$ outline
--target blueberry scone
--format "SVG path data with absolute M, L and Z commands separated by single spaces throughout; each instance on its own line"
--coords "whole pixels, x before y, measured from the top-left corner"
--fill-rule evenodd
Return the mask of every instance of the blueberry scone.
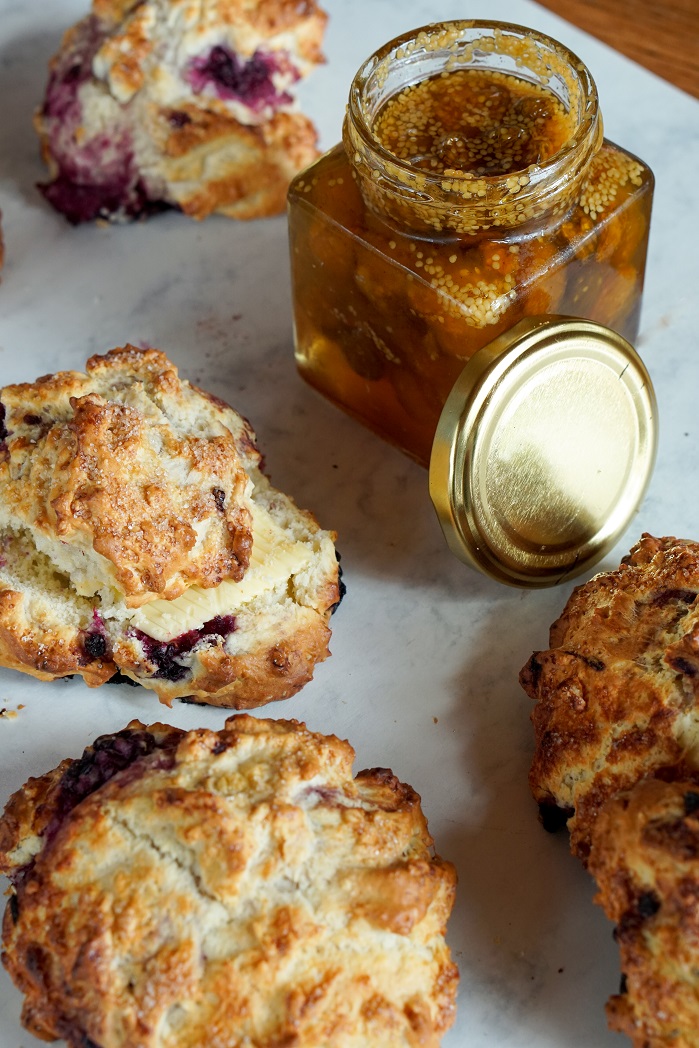
M 127 346 L 89 359 L 85 373 L 68 371 L 0 389 L 0 664 L 47 680 L 79 673 L 89 685 L 100 685 L 118 672 L 156 692 L 163 703 L 182 696 L 221 706 L 249 708 L 292 695 L 311 678 L 315 665 L 328 656 L 329 618 L 341 598 L 341 583 L 333 533 L 321 529 L 313 516 L 271 485 L 263 472 L 253 429 L 235 410 L 182 379 L 164 353 Z
M 64 1038 L 72 1048 L 183 1048 L 293 1045 L 297 1048 L 435 1048 L 452 1022 L 458 975 L 444 937 L 456 887 L 453 865 L 435 856 L 418 795 L 384 768 L 352 774 L 353 749 L 339 738 L 312 733 L 296 721 L 270 721 L 239 713 L 218 732 L 133 723 L 117 734 L 99 738 L 83 755 L 28 783 L 10 799 L 0 823 L 0 868 L 13 883 L 3 922 L 3 962 L 25 997 L 22 1020 L 41 1039 Z
M 125 221 L 172 206 L 199 220 L 215 212 L 246 220 L 282 212 L 290 179 L 316 158 L 316 131 L 311 121 L 297 109 L 293 86 L 322 61 L 321 46 L 327 15 L 310 0 L 93 0 L 90 14 L 68 30 L 52 62 L 43 105 L 36 114 L 35 123 L 50 178 L 40 187 L 47 200 L 72 223 L 101 219 Z
M 697 985 L 699 966 L 699 775 L 693 779 L 669 782 L 651 777 L 606 802 L 593 828 L 589 867 L 599 886 L 597 899 L 616 926 L 615 937 L 620 949 L 622 975 L 620 991 L 608 1001 L 607 1014 L 611 1028 L 628 1036 L 636 1048 L 694 1048 L 699 1042 L 699 995 Z
M 530 775 L 531 787 L 547 824 L 567 821 L 574 851 L 584 860 L 588 854 L 591 829 L 605 800 L 653 773 L 676 777 L 699 768 L 699 543 L 669 537 L 658 539 L 645 534 L 616 570 L 600 574 L 574 590 L 561 616 L 550 629 L 550 649 L 535 653 L 520 675 L 524 688 L 537 703 L 532 715 L 536 736 L 536 749 Z
M 529 780 L 547 829 L 568 824 L 571 846 L 598 882 L 597 900 L 614 923 L 622 970 L 621 988 L 606 1005 L 610 1028 L 628 1035 L 636 1048 L 694 1048 L 699 1042 L 699 1001 L 697 977 L 699 957 L 699 543 L 669 537 L 658 539 L 645 533 L 616 570 L 600 574 L 574 590 L 560 618 L 551 626 L 549 650 L 535 653 L 520 675 L 524 688 L 537 703 L 532 715 L 537 743 Z

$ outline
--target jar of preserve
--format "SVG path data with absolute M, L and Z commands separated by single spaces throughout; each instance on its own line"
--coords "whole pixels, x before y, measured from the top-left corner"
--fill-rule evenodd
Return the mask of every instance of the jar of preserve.
M 596 86 L 584 64 L 561 43 L 523 27 L 497 22 L 458 21 L 430 25 L 392 40 L 363 63 L 351 86 L 342 142 L 295 179 L 288 194 L 296 361 L 302 377 L 336 404 L 430 469 L 430 491 L 451 546 L 459 556 L 499 579 L 524 585 L 550 585 L 596 561 L 616 541 L 645 492 L 655 452 L 655 404 L 649 376 L 631 345 L 638 332 L 654 178 L 642 161 L 604 139 Z M 508 418 L 515 429 L 502 444 Z

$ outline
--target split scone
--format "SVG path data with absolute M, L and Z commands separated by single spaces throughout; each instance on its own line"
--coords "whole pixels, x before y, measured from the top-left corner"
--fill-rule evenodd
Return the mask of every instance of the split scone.
M 219 732 L 131 724 L 119 733 L 98 739 L 83 755 L 28 783 L 11 798 L 0 822 L 0 868 L 13 882 L 3 924 L 3 962 L 25 997 L 22 1023 L 40 1038 L 64 1037 L 72 1048 L 183 1048 L 293 1045 L 297 1048 L 435 1047 L 453 1020 L 458 975 L 443 936 L 456 889 L 454 867 L 435 855 L 417 794 L 383 768 L 352 775 L 353 748 L 335 737 L 310 733 L 303 724 L 237 715 Z
M 322 61 L 321 46 L 327 15 L 311 0 L 93 0 L 91 13 L 66 32 L 60 49 L 53 59 L 44 101 L 34 120 L 51 179 L 40 187 L 47 200 L 72 223 L 101 219 L 125 221 L 172 206 L 199 220 L 214 212 L 245 220 L 283 212 L 290 179 L 316 158 L 316 131 L 311 121 L 297 110 L 293 86 Z
M 328 657 L 329 619 L 342 594 L 333 536 L 266 480 L 252 429 L 235 410 L 182 379 L 164 353 L 127 346 L 88 360 L 86 372 L 64 371 L 0 390 L 0 664 L 47 680 L 78 673 L 93 687 L 120 673 L 155 691 L 164 703 L 183 696 L 220 706 L 249 708 L 292 695 L 311 678 L 316 663 Z
M 573 850 L 585 861 L 593 827 L 604 801 L 653 773 L 676 778 L 699 767 L 699 543 L 669 537 L 658 539 L 645 534 L 615 571 L 599 574 L 573 592 L 560 618 L 551 626 L 549 650 L 536 652 L 521 673 L 521 684 L 536 703 L 532 716 L 536 737 L 536 749 L 530 775 L 531 789 L 540 805 L 545 825 L 568 822 Z
M 611 1028 L 628 1036 L 636 1048 L 695 1048 L 699 1041 L 699 779 L 669 782 L 651 778 L 607 801 L 593 827 L 589 867 L 599 886 L 597 900 L 616 924 L 615 937 L 620 949 L 623 976 L 619 994 L 609 1000 L 606 1011 Z

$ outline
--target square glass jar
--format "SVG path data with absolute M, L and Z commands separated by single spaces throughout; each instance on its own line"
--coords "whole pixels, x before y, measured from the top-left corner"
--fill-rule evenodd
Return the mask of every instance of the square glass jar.
M 342 141 L 293 181 L 288 195 L 296 360 L 301 375 L 334 403 L 426 466 L 442 409 L 465 364 L 480 349 L 527 317 L 562 314 L 598 322 L 633 342 L 638 332 L 654 181 L 650 169 L 634 155 L 604 139 L 596 86 L 584 64 L 561 43 L 523 27 L 493 22 L 458 21 L 427 26 L 391 41 L 367 60 L 352 82 Z M 429 82 L 451 83 L 454 74 L 462 79 L 467 105 L 447 107 L 453 120 L 438 145 L 423 139 L 432 119 L 420 111 L 418 87 Z M 567 131 L 550 155 L 517 147 L 508 153 L 507 143 L 537 139 L 541 97 L 552 98 Z M 388 148 L 380 127 L 389 103 L 403 92 L 414 100 L 399 148 Z M 494 138 L 503 143 L 501 168 L 492 164 Z M 476 163 L 461 164 L 475 140 Z

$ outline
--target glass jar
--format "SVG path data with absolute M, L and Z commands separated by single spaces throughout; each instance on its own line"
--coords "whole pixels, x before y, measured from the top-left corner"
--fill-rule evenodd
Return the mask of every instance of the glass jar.
M 594 321 L 633 341 L 637 335 L 653 192 L 653 174 L 640 160 L 604 139 L 595 83 L 581 61 L 562 44 L 523 27 L 497 22 L 456 21 L 427 26 L 389 42 L 366 61 L 352 83 L 341 142 L 293 181 L 288 197 L 297 365 L 303 377 L 333 402 L 426 466 L 442 409 L 466 362 L 483 347 L 530 316 L 565 314 Z

